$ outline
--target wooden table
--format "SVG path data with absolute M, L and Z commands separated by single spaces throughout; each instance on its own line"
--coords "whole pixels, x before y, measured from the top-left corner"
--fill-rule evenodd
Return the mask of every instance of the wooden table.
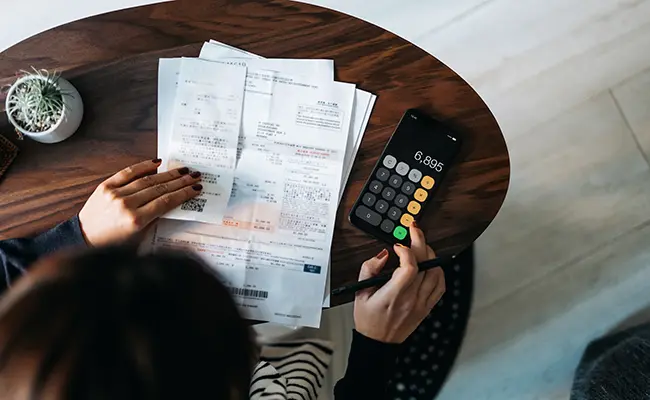
M 13 82 L 16 71 L 31 67 L 60 70 L 81 92 L 86 108 L 81 130 L 61 144 L 45 145 L 27 140 L 19 143 L 21 153 L 0 184 L 0 239 L 37 233 L 77 213 L 97 184 L 116 171 L 132 163 L 156 157 L 157 63 L 159 57 L 197 56 L 202 42 L 215 39 L 267 57 L 335 59 L 337 80 L 357 83 L 360 88 L 378 94 L 378 99 L 339 210 L 332 249 L 332 287 L 355 280 L 361 263 L 379 252 L 383 245 L 350 225 L 347 215 L 372 167 L 404 111 L 409 108 L 418 108 L 446 122 L 465 138 L 462 152 L 422 223 L 432 247 L 442 254 L 458 252 L 469 245 L 486 229 L 502 205 L 509 183 L 509 158 L 503 136 L 492 114 L 481 99 L 463 79 L 431 55 L 391 33 L 356 18 L 323 8 L 284 0 L 183 0 L 125 10 L 80 20 L 48 31 L 22 42 L 0 54 L 0 86 Z M 3 112 L 0 118 L 0 131 L 9 137 L 12 131 Z M 350 298 L 335 298 L 333 304 L 343 303 Z

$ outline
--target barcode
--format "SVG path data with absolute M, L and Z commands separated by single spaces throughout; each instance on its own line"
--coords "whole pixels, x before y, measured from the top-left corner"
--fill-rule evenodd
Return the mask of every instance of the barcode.
M 250 289 L 245 288 L 229 287 L 230 293 L 236 296 L 249 297 L 267 299 L 268 297 L 268 292 L 266 291 Z
M 181 210 L 192 211 L 198 212 L 201 213 L 204 211 L 204 207 L 207 201 L 207 199 L 197 198 L 196 198 L 188 200 L 181 205 Z

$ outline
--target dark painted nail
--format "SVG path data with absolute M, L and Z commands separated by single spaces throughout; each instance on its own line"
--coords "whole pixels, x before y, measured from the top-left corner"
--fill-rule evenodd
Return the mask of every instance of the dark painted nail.
M 189 173 L 189 168 L 185 167 L 183 167 L 178 169 L 179 174 L 184 175 Z
M 203 187 L 201 184 L 197 184 L 192 186 L 192 189 L 196 191 L 200 191 L 204 188 Z
M 196 178 L 195 179 L 200 177 L 201 175 L 202 174 L 198 171 L 195 171 L 190 174 L 190 175 L 192 178 Z
M 380 260 L 384 258 L 388 255 L 388 251 L 385 249 L 384 249 L 379 253 L 377 254 L 376 258 Z
M 159 158 L 155 159 L 153 159 L 152 162 L 158 164 L 156 163 L 160 163 L 162 160 Z
M 419 229 L 419 227 L 416 222 L 417 221 L 412 221 L 411 226 L 414 228 Z

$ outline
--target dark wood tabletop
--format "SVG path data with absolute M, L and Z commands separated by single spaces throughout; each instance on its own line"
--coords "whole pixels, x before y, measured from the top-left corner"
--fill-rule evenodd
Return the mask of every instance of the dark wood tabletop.
M 107 177 L 126 166 L 156 156 L 157 66 L 159 57 L 198 56 L 202 42 L 215 39 L 267 57 L 288 58 L 323 58 L 335 60 L 337 80 L 356 83 L 361 88 L 379 96 L 338 212 L 332 251 L 332 287 L 356 280 L 361 263 L 376 254 L 385 246 L 352 226 L 346 216 L 405 109 L 417 108 L 445 122 L 465 139 L 462 151 L 421 223 L 430 244 L 441 255 L 456 253 L 473 243 L 492 221 L 502 205 L 508 188 L 510 171 L 507 147 L 495 118 L 476 92 L 457 74 L 434 57 L 400 37 L 362 20 L 324 8 L 285 0 L 181 0 L 105 14 L 70 23 L 34 36 L 0 53 L 0 86 L 12 83 L 17 71 L 34 67 L 60 71 L 81 92 L 85 105 L 85 115 L 80 129 L 73 137 L 59 144 L 48 145 L 26 140 L 18 143 L 21 153 L 0 183 L 0 239 L 36 234 L 77 213 L 96 186 Z M 0 133 L 13 138 L 11 127 L 3 112 L 0 121 Z M 351 299 L 333 298 L 334 306 Z M 389 261 L 394 267 L 396 257 Z

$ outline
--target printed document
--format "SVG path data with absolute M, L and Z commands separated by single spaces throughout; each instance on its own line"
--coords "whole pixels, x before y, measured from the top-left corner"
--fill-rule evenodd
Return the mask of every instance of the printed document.
M 371 113 L 376 96 L 357 89 L 352 85 L 333 82 L 334 66 L 331 60 L 266 59 L 220 43 L 205 44 L 201 54 L 202 58 L 210 58 L 214 65 L 245 68 L 241 125 L 236 143 L 234 167 L 220 172 L 232 171 L 232 188 L 222 215 L 208 213 L 207 207 L 187 211 L 195 216 L 185 220 L 161 219 L 147 242 L 155 249 L 166 248 L 186 249 L 200 256 L 218 272 L 247 318 L 280 323 L 293 326 L 319 326 L 322 304 L 329 305 L 329 265 L 329 257 L 336 210 Z M 184 59 L 161 59 L 159 67 L 159 122 L 158 155 L 165 160 L 178 146 L 173 134 L 177 116 L 169 109 L 175 109 L 183 82 Z M 229 190 L 219 187 L 214 193 L 225 195 Z M 228 142 L 226 154 L 232 154 L 232 142 Z
M 172 125 L 168 153 L 164 159 L 166 170 L 184 166 L 201 171 L 203 190 L 200 196 L 189 201 L 167 214 L 165 218 L 194 220 L 208 222 L 207 215 L 214 221 L 220 220 L 227 205 L 232 188 L 237 154 L 237 149 L 242 118 L 246 67 L 213 63 L 196 59 L 184 59 L 181 64 L 179 79 L 174 102 Z

